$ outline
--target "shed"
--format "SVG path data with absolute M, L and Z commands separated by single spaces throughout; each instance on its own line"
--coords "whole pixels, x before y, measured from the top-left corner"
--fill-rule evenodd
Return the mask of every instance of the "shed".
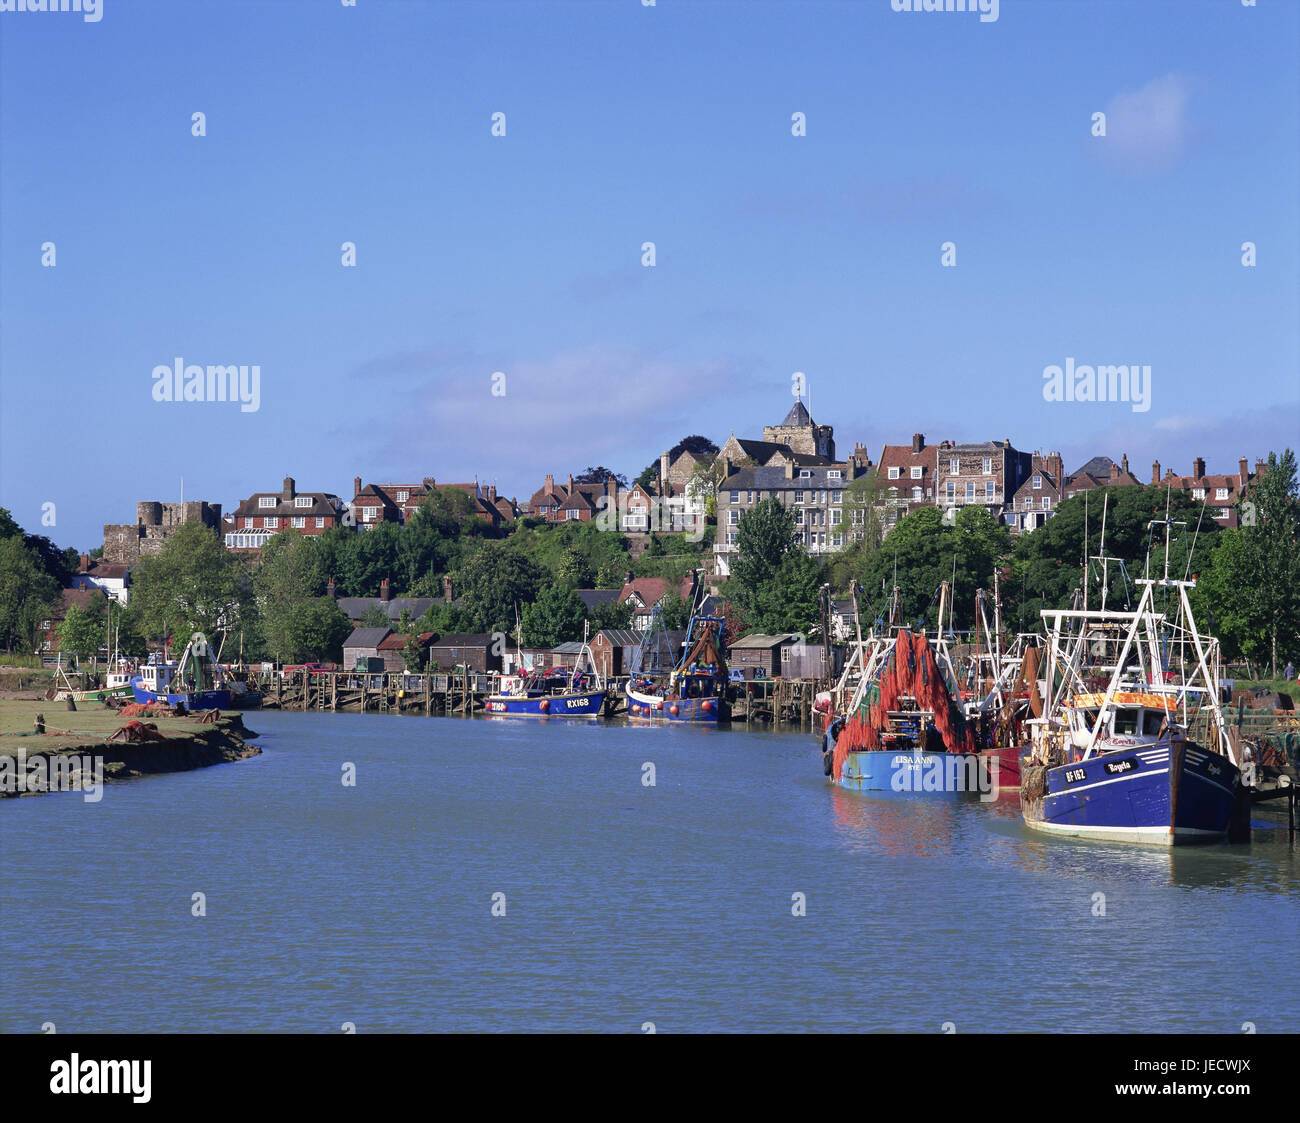
M 743 670 L 745 678 L 774 678 L 783 674 L 783 650 L 799 642 L 798 634 L 787 633 L 772 635 L 756 633 L 741 638 L 732 643 L 728 652 L 728 664 L 731 669 Z
M 641 633 L 628 629 L 610 629 L 600 630 L 591 640 L 591 648 L 594 661 L 600 675 L 605 678 L 618 677 L 628 673 L 641 642 Z
M 441 670 L 448 670 L 459 665 L 467 665 L 470 670 L 481 673 L 501 670 L 501 655 L 493 635 L 488 633 L 447 634 L 429 644 L 429 657 Z
M 391 629 L 380 628 L 358 627 L 343 643 L 343 669 L 350 671 L 356 668 L 359 659 L 367 657 L 384 657 L 379 647 L 391 633 Z

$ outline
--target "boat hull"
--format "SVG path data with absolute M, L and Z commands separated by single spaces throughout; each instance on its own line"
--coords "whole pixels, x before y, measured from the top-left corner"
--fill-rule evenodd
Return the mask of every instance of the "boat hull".
M 720 720 L 722 707 L 720 698 L 712 697 L 687 699 L 646 695 L 629 689 L 627 693 L 627 710 L 629 719 L 650 722 L 660 721 L 673 723 L 717 724 Z
M 1169 847 L 1222 840 L 1228 832 L 1240 777 L 1231 761 L 1191 743 L 1177 742 L 1101 754 L 1078 762 L 1045 769 L 1040 781 L 1027 769 L 1022 787 L 1022 812 L 1026 826 L 1037 831 L 1071 837 Z
M 978 755 L 989 785 L 989 790 L 996 790 L 1000 796 L 1018 798 L 1021 781 L 1021 748 L 1012 746 L 981 751 Z
M 831 781 L 848 790 L 951 797 L 981 790 L 983 767 L 974 754 L 923 751 L 868 750 L 848 753 L 844 760 L 839 779 Z
M 535 697 L 503 695 L 489 696 L 485 704 L 485 711 L 492 716 L 591 718 L 598 717 L 603 707 L 606 694 L 604 690 Z
M 131 688 L 135 701 L 142 704 L 163 703 L 170 706 L 182 705 L 188 710 L 195 711 L 217 709 L 231 709 L 231 691 L 222 689 L 209 691 L 172 693 L 152 691 L 142 686 L 137 682 L 133 682 Z

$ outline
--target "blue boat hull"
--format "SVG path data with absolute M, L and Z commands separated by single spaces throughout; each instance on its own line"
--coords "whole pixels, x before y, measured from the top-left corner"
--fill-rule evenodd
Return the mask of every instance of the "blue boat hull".
M 920 750 L 908 751 L 871 750 L 847 753 L 839 781 L 831 781 L 848 790 L 952 797 L 984 790 L 984 776 L 977 757 L 971 754 L 940 753 Z
M 1022 794 L 1022 812 L 1026 825 L 1034 830 L 1075 837 L 1166 846 L 1221 840 L 1229 829 L 1240 773 L 1229 760 L 1191 743 L 1179 742 L 1107 753 L 1045 770 L 1046 788 L 1040 799 Z
M 605 691 L 593 691 L 574 694 L 532 697 L 503 695 L 493 695 L 486 700 L 485 711 L 491 716 L 505 716 L 591 718 L 598 717 L 604 705 Z
M 628 691 L 628 717 L 633 720 L 670 722 L 675 723 L 716 724 L 720 721 L 721 709 L 720 700 L 714 697 L 685 699 L 679 698 L 659 698 Z
M 187 710 L 195 711 L 217 709 L 230 709 L 232 698 L 230 690 L 172 693 L 160 693 L 146 689 L 133 680 L 131 685 L 134 698 L 137 703 L 146 704 L 161 702 L 171 706 L 183 705 Z

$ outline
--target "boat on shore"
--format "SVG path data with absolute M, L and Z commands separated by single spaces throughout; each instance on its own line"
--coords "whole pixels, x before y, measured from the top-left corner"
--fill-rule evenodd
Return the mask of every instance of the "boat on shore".
M 142 704 L 161 703 L 171 706 L 183 706 L 190 711 L 231 709 L 232 693 L 224 671 L 213 657 L 206 637 L 196 632 L 186 646 L 178 663 L 155 656 L 131 678 L 131 687 L 135 701 Z
M 1034 831 L 1078 838 L 1171 847 L 1223 839 L 1229 831 L 1236 806 L 1241 772 L 1218 700 L 1218 642 L 1200 632 L 1188 596 L 1196 581 L 1168 578 L 1169 522 L 1166 518 L 1165 577 L 1138 579 L 1141 594 L 1135 610 L 1107 610 L 1104 578 L 1101 608 L 1088 609 L 1085 579 L 1082 608 L 1042 610 L 1048 626 L 1048 660 L 1042 685 L 1046 703 L 1045 716 L 1029 719 L 1029 758 L 1022 772 L 1021 799 L 1024 824 Z M 1205 744 L 1193 741 L 1188 730 L 1194 723 L 1205 728 Z M 1157 590 L 1163 594 L 1168 612 L 1156 607 Z

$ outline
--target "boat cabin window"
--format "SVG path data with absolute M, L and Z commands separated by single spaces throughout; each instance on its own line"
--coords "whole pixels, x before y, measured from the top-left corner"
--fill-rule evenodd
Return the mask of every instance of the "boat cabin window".
M 1139 721 L 1142 711 L 1136 708 L 1122 708 L 1115 711 L 1113 725 L 1113 733 L 1117 735 L 1135 735 L 1138 731 Z
M 1147 710 L 1144 712 L 1143 725 L 1143 730 L 1144 734 L 1154 736 L 1160 733 L 1161 727 L 1165 720 L 1165 715 L 1162 711 L 1154 710 Z

